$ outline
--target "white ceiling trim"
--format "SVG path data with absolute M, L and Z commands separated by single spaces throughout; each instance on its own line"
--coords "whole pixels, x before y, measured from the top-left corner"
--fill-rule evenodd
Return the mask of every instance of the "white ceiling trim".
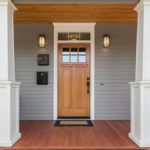
M 135 4 L 139 2 L 141 0 L 11 0 L 16 4 Z

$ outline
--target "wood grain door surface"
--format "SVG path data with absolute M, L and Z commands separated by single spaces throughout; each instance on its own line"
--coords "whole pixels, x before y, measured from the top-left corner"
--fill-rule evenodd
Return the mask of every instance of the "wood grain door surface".
M 90 81 L 90 44 L 59 44 L 58 47 L 58 116 L 90 116 L 90 87 L 87 86 L 87 81 L 91 82 Z M 88 90 L 89 88 L 89 92 L 88 94 Z

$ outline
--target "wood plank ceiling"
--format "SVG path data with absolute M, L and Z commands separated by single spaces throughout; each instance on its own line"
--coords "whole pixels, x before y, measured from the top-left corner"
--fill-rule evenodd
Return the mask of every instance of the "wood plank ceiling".
M 133 10 L 136 5 L 137 4 L 15 4 L 18 9 L 19 10 L 14 13 L 14 22 L 17 23 L 52 23 L 57 22 L 62 23 L 71 22 L 69 23 L 78 22 L 86 22 L 107 23 L 137 23 L 137 13 Z

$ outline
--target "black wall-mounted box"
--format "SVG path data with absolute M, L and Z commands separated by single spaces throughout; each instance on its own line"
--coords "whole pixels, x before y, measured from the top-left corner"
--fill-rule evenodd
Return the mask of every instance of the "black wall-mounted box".
M 48 66 L 49 64 L 49 54 L 38 54 L 38 65 L 41 66 Z
M 37 84 L 40 85 L 48 85 L 48 72 L 37 72 Z

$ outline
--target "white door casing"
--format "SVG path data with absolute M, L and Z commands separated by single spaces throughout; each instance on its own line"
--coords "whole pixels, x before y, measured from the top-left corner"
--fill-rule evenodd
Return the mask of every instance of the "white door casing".
M 94 81 L 95 73 L 95 23 L 53 23 L 54 27 L 54 93 L 53 106 L 53 120 L 57 120 L 58 114 L 57 115 L 58 109 L 58 73 L 58 44 L 61 43 L 90 43 L 90 57 L 91 61 L 90 75 L 91 79 L 90 80 L 90 116 L 91 120 L 94 120 L 94 85 L 95 79 Z M 58 41 L 58 33 L 61 32 L 89 32 L 91 36 L 91 40 L 85 41 L 81 40 L 83 41 Z

